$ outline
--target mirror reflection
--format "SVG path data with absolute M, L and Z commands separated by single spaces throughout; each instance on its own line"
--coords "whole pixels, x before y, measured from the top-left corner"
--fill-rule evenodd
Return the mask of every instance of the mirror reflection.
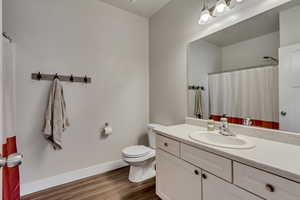
M 293 40 L 293 34 L 295 34 L 297 19 L 297 10 L 295 6 L 300 4 L 300 1 L 294 1 L 283 6 L 279 7 L 257 16 L 193 42 L 188 46 L 188 116 L 203 119 L 212 119 L 218 121 L 223 117 L 227 118 L 229 122 L 238 124 L 290 131 L 300 131 L 300 123 L 295 119 L 300 113 L 299 105 L 300 101 L 299 89 L 300 87 L 300 41 Z

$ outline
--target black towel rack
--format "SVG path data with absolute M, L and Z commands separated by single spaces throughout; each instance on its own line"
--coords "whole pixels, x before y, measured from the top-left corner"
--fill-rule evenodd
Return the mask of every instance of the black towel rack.
M 57 78 L 61 81 L 70 82 L 76 82 L 87 83 L 91 83 L 92 79 L 90 77 L 84 76 L 85 77 L 73 76 L 72 74 L 68 76 L 66 75 L 59 75 L 58 73 L 54 74 L 43 74 L 39 72 L 37 73 L 32 73 L 31 78 L 34 80 L 38 80 L 38 81 L 42 80 L 46 80 L 51 81 Z
M 202 86 L 190 85 L 188 87 L 189 90 L 199 90 L 199 89 L 203 91 L 205 91 L 205 87 Z

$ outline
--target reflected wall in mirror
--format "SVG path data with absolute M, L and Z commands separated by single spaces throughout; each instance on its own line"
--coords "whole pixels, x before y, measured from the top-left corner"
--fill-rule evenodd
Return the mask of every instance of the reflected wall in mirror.
M 300 81 L 300 1 L 294 0 L 284 5 L 271 10 L 191 43 L 188 48 L 188 116 L 205 119 L 213 119 L 219 121 L 221 117 L 226 116 L 231 123 L 235 123 L 296 132 L 300 132 Z

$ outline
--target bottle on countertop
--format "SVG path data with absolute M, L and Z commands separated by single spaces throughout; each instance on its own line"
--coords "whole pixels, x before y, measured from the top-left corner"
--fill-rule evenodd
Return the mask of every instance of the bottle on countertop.
M 215 129 L 215 124 L 214 120 L 208 120 L 207 125 L 207 130 L 210 131 L 214 131 Z

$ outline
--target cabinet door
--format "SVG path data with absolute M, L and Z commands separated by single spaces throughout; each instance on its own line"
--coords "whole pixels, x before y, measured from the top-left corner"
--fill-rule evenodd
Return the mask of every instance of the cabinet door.
M 206 172 L 203 172 L 202 177 L 203 175 L 203 200 L 262 200 L 262 199 L 239 188 L 234 185 L 227 182 L 217 177 Z
M 160 198 L 164 200 L 201 200 L 201 195 L 202 191 L 201 184 L 201 170 L 198 168 L 181 160 L 174 156 L 161 150 L 157 150 L 156 163 L 157 176 L 156 179 L 156 191 Z

